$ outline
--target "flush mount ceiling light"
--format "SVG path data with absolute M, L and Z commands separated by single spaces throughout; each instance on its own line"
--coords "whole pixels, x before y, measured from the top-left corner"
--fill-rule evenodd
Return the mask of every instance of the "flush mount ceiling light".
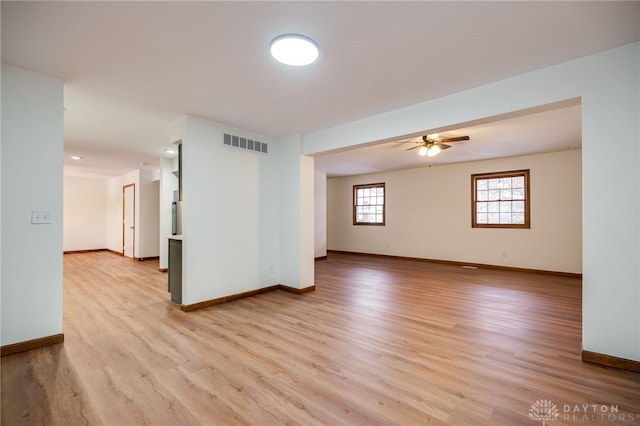
M 82 160 L 83 158 L 82 156 L 74 155 L 70 157 L 72 158 L 70 159 L 77 160 Z
M 297 34 L 284 34 L 275 38 L 271 41 L 270 48 L 271 55 L 278 61 L 284 64 L 294 66 L 301 66 L 308 65 L 316 61 L 319 55 L 319 49 L 317 43 L 308 37 Z

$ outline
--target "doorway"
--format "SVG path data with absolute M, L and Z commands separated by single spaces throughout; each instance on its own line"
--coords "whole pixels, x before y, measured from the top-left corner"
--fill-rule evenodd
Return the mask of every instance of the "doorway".
M 123 186 L 123 244 L 123 254 L 125 257 L 134 258 L 135 244 L 135 184 L 131 184 Z

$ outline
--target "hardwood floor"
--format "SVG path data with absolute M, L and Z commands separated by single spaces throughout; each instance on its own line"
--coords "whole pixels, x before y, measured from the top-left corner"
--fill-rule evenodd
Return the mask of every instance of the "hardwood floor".
M 337 254 L 316 263 L 316 291 L 302 295 L 276 291 L 185 314 L 169 301 L 165 274 L 159 273 L 157 261 L 136 262 L 106 252 L 72 254 L 64 256 L 64 343 L 2 358 L 2 425 L 60 425 L 100 424 L 111 425 L 225 425 L 248 424 L 408 425 L 427 424 L 478 425 L 539 425 L 543 421 L 529 419 L 531 405 L 542 399 L 553 401 L 559 416 L 548 425 L 603 424 L 640 424 L 640 375 L 581 362 L 581 285 L 579 279 L 497 270 L 470 270 L 451 265 Z

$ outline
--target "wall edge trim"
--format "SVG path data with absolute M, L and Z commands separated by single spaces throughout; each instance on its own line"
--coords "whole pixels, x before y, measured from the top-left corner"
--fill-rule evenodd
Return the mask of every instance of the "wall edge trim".
M 287 292 L 300 295 L 306 293 L 315 291 L 316 289 L 315 285 L 310 286 L 303 288 L 297 288 L 284 285 L 280 284 L 282 285 L 279 285 L 279 289 L 284 291 Z
M 99 252 L 110 251 L 109 249 L 105 248 L 101 248 L 97 249 L 89 249 L 73 250 L 69 250 L 63 251 L 63 254 L 73 254 L 88 253 Z
M 315 285 L 300 289 L 280 284 L 276 284 L 271 286 L 221 297 L 191 304 L 186 304 L 178 305 L 183 312 L 189 312 L 241 299 L 277 290 L 282 290 L 291 293 L 300 295 L 308 292 L 315 291 Z
M 41 348 L 47 346 L 64 342 L 64 334 L 62 333 L 30 340 L 2 346 L 0 349 L 0 356 L 6 356 Z
M 640 361 L 636 361 L 632 360 L 585 350 L 582 350 L 581 357 L 583 361 L 599 365 L 618 369 L 640 374 Z
M 582 273 L 575 273 L 524 268 L 487 264 L 467 262 L 447 260 L 423 258 L 381 254 L 357 252 L 338 250 L 327 250 L 327 253 L 359 255 L 388 258 L 393 259 L 406 260 L 444 264 L 459 266 L 470 266 L 480 268 L 533 273 L 565 277 L 582 279 Z

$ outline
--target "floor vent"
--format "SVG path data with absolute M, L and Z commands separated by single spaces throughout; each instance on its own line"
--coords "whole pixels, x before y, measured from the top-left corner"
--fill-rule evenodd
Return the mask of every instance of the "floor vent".
M 268 154 L 268 148 L 267 143 L 245 138 L 240 136 L 232 135 L 225 133 L 224 135 L 223 144 L 229 146 L 246 150 Z

